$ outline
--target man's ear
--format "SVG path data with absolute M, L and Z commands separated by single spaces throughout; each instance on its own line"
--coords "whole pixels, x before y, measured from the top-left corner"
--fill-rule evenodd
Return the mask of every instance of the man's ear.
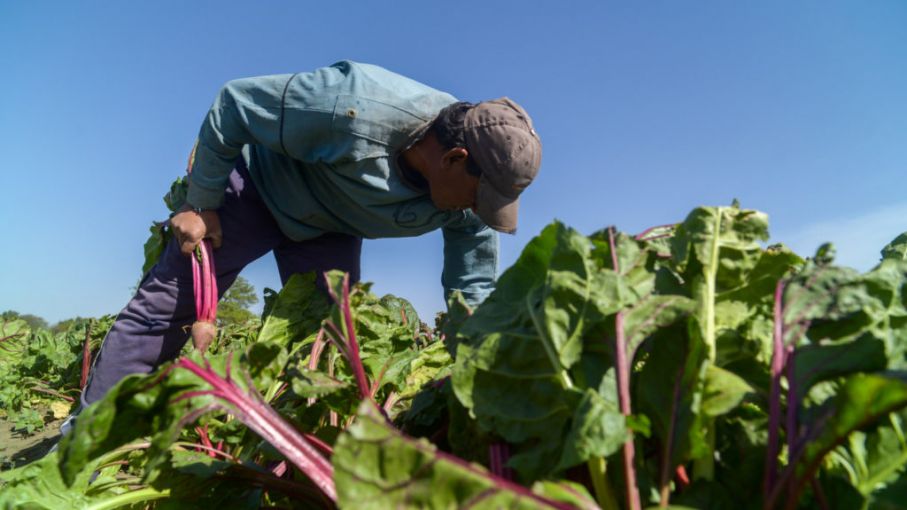
M 442 164 L 446 169 L 457 164 L 465 164 L 468 157 L 468 151 L 462 147 L 456 147 L 448 150 L 442 157 Z

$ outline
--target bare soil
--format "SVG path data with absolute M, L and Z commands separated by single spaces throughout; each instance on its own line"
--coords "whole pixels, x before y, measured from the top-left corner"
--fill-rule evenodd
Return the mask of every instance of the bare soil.
M 0 471 L 6 470 L 21 466 L 43 457 L 59 439 L 59 428 L 64 419 L 46 419 L 44 428 L 30 435 L 26 435 L 23 431 L 14 431 L 13 424 L 0 416 Z

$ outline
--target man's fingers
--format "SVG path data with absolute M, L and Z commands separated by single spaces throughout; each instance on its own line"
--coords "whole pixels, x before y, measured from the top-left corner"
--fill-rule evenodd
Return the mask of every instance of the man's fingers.
M 180 243 L 182 253 L 187 256 L 191 256 L 194 252 L 195 248 L 198 244 L 198 242 L 194 242 L 190 240 L 187 240 Z
M 222 243 L 222 237 L 221 233 L 218 232 L 218 233 L 210 235 L 209 238 L 211 241 L 213 248 L 217 249 L 221 247 Z
M 214 248 L 219 248 L 222 243 L 222 232 L 220 224 L 220 219 L 217 211 L 213 210 L 200 212 L 200 216 L 204 223 L 205 229 L 205 238 L 210 240 Z

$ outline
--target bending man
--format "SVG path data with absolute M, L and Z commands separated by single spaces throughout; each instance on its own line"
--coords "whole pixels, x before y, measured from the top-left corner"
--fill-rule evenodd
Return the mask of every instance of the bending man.
M 362 238 L 415 236 L 441 228 L 444 240 L 444 264 L 441 280 L 446 294 L 458 289 L 475 306 L 494 288 L 498 253 L 497 232 L 514 232 L 517 223 L 518 197 L 539 171 L 541 144 L 524 109 L 506 97 L 473 105 L 376 66 L 343 61 L 315 72 L 241 79 L 225 84 L 203 123 L 191 162 L 187 205 L 170 219 L 174 238 L 108 333 L 82 396 L 82 407 L 95 402 L 127 374 L 150 372 L 162 363 L 175 358 L 188 338 L 187 328 L 194 320 L 192 275 L 188 256 L 204 237 L 213 240 L 218 288 L 222 294 L 247 264 L 273 250 L 283 283 L 294 273 L 338 269 L 349 272 L 353 281 L 359 278 L 359 258 Z

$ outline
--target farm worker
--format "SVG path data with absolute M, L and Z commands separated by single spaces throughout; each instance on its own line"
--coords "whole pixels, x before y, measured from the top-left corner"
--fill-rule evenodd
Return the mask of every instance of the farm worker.
M 195 320 L 190 254 L 204 237 L 211 240 L 215 250 L 217 285 L 221 296 L 247 264 L 273 251 L 283 284 L 294 273 L 337 269 L 349 272 L 353 281 L 359 280 L 361 239 L 416 236 L 441 228 L 444 240 L 442 282 L 446 295 L 458 289 L 473 306 L 483 300 L 494 288 L 498 256 L 498 232 L 513 233 L 517 227 L 518 197 L 540 170 L 541 145 L 527 112 L 507 97 L 474 104 L 457 101 L 453 96 L 373 65 L 343 61 L 312 72 L 232 80 L 222 88 L 203 123 L 191 159 L 187 204 L 169 220 L 174 237 L 157 263 L 143 279 L 134 297 L 117 317 L 100 350 L 81 402 L 83 407 L 98 400 L 125 375 L 150 372 L 160 364 L 176 357 L 188 338 L 187 327 Z

